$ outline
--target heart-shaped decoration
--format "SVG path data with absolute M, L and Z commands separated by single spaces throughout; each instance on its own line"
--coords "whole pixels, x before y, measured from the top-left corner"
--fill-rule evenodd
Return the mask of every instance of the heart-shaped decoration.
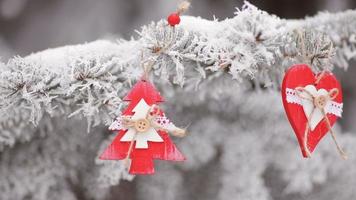
M 339 117 L 341 117 L 342 109 L 342 92 L 340 84 L 334 75 L 329 72 L 325 72 L 322 74 L 314 74 L 309 66 L 304 64 L 300 64 L 293 66 L 287 71 L 283 80 L 282 89 L 282 100 L 288 118 L 297 137 L 303 156 L 308 157 L 307 152 L 304 147 L 304 142 L 307 141 L 306 145 L 310 153 L 313 152 L 319 142 L 325 135 L 329 131 L 329 127 L 325 119 L 325 115 L 323 113 L 323 109 L 332 127 Z M 329 94 L 333 90 L 337 90 L 338 92 L 332 100 L 324 97 Z M 308 127 L 308 117 L 309 119 L 309 128 L 306 140 L 305 139 L 305 132 Z M 321 109 L 315 104 L 324 106 Z M 300 92 L 299 88 L 302 88 L 304 92 Z M 318 102 L 314 103 L 316 99 Z

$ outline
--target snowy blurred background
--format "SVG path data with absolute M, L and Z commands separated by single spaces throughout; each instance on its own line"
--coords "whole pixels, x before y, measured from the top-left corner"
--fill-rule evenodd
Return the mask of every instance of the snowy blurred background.
M 130 39 L 131 36 L 136 36 L 135 29 L 139 29 L 144 24 L 164 18 L 176 8 L 177 1 L 170 0 L 47 0 L 0 0 L 0 60 L 6 62 L 8 58 L 18 55 L 25 56 L 31 53 L 60 46 L 89 42 L 98 39 L 115 40 L 119 38 Z M 147 198 L 166 199 L 226 199 L 257 200 L 258 190 L 269 189 L 269 198 L 277 200 L 287 199 L 334 200 L 352 200 L 356 198 L 355 186 L 356 178 L 345 175 L 352 182 L 344 183 L 340 181 L 343 177 L 328 177 L 326 181 L 317 169 L 312 169 L 316 175 L 313 180 L 303 177 L 286 186 L 284 179 L 290 180 L 288 173 L 295 173 L 299 171 L 291 166 L 283 175 L 274 165 L 255 176 L 261 176 L 265 183 L 250 178 L 247 173 L 246 177 L 232 176 L 235 180 L 226 175 L 218 181 L 213 180 L 222 173 L 231 173 L 230 168 L 222 168 L 214 162 L 231 162 L 224 160 L 217 161 L 220 150 L 215 148 L 213 159 L 207 158 L 201 158 L 208 167 L 192 164 L 186 169 L 182 169 L 184 176 L 180 178 L 180 174 L 167 174 L 170 170 L 164 171 L 165 164 L 161 169 L 164 176 L 171 177 L 173 181 L 170 186 L 160 182 L 160 178 L 152 179 L 148 177 L 136 179 L 132 182 L 124 181 L 108 190 L 104 190 L 107 194 L 94 198 L 101 199 L 143 199 Z M 302 18 L 313 15 L 320 11 L 326 10 L 333 12 L 356 8 L 356 0 L 251 0 L 250 2 L 263 10 L 283 18 Z M 356 84 L 355 80 L 356 68 L 351 65 L 347 73 L 338 69 L 337 73 L 343 85 L 346 105 L 344 117 L 340 122 L 342 132 L 351 132 L 356 133 L 356 100 Z M 215 18 L 222 19 L 234 16 L 235 7 L 241 7 L 243 0 L 193 0 L 191 10 L 186 14 L 211 19 Z M 76 184 L 57 185 L 57 190 L 66 191 L 71 191 L 74 196 L 62 191 L 63 198 L 57 196 L 55 199 L 89 199 L 93 198 L 80 185 Z M 218 189 L 223 184 L 228 185 L 239 184 L 253 186 L 250 193 L 245 191 L 240 194 L 255 194 L 250 196 L 246 195 L 234 197 L 229 195 L 236 188 L 224 187 L 223 192 Z M 212 117 L 206 121 L 201 121 L 202 127 L 207 123 L 212 124 L 216 123 L 216 127 L 228 127 L 223 131 L 228 132 L 229 128 L 228 121 L 217 122 L 216 118 Z M 81 139 L 89 143 L 92 138 L 101 136 L 88 136 L 84 134 Z M 13 198 L 33 199 L 33 196 L 19 195 Z M 94 146 L 89 149 L 89 153 L 95 154 L 98 147 Z M 196 133 L 206 131 L 195 124 Z M 291 158 L 300 158 L 295 145 L 295 154 Z M 157 184 L 159 187 L 145 189 L 149 184 L 153 185 Z M 290 131 L 289 124 L 285 124 L 285 129 Z M 58 127 L 69 126 L 75 127 L 69 123 Z M 174 116 L 174 108 L 170 110 L 170 114 Z M 238 138 L 242 142 L 250 138 Z M 257 154 L 249 152 L 256 159 Z M 262 127 L 253 131 L 263 131 Z M 8 188 L 1 188 L 7 191 L 12 190 Z M 104 130 L 99 128 L 92 132 Z M 215 146 L 212 142 L 205 144 Z M 350 174 L 356 177 L 356 172 Z M 82 176 L 89 176 L 85 172 Z M 244 107 L 242 102 L 239 107 Z M 266 193 L 261 191 L 261 196 Z M 181 149 L 184 153 L 184 145 Z M 313 187 L 307 184 L 315 184 Z M 67 132 L 73 131 L 68 128 Z M 216 132 L 222 131 L 217 128 Z M 306 175 L 301 172 L 300 176 Z M 262 184 L 267 187 L 258 186 Z M 4 181 L 0 176 L 0 181 Z M 300 186 L 306 184 L 304 188 Z M 208 154 L 212 152 L 203 152 Z M 242 162 L 251 162 L 247 160 Z M 160 189 L 164 191 L 155 191 Z
M 123 37 L 128 40 L 134 33 L 135 29 L 139 29 L 141 25 L 164 18 L 175 9 L 178 1 L 174 0 L 132 0 L 128 1 L 124 0 L 48 0 L 0 0 L 0 31 L 1 57 L 5 59 L 12 55 L 24 55 L 49 48 L 92 41 L 101 38 L 114 38 Z M 352 0 L 253 0 L 249 2 L 261 9 L 279 16 L 283 18 L 299 18 L 316 14 L 319 11 L 326 10 L 334 12 L 356 7 L 356 1 Z M 193 0 L 191 10 L 186 14 L 196 16 L 200 16 L 207 19 L 213 19 L 214 17 L 221 19 L 234 16 L 235 7 L 239 7 L 243 4 L 243 0 Z

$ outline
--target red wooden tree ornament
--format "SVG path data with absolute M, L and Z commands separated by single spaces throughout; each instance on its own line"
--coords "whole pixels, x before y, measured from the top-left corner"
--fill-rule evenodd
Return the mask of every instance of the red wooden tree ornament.
M 138 116 L 142 115 L 142 111 L 148 108 L 163 102 L 163 100 L 160 94 L 152 84 L 144 79 L 138 82 L 124 99 L 126 101 L 130 102 L 128 106 L 121 115 L 132 117 L 132 119 L 137 118 L 137 121 L 132 126 L 136 128 L 120 127 L 118 133 L 111 144 L 107 147 L 100 157 L 100 159 L 107 160 L 123 160 L 129 155 L 131 162 L 129 170 L 129 174 L 155 174 L 153 159 L 176 161 L 184 161 L 185 158 L 172 141 L 165 129 L 155 129 L 147 126 L 148 121 Z M 158 118 L 159 118 L 156 124 L 160 124 L 165 123 L 169 127 L 176 127 L 166 119 L 163 112 L 159 110 Z M 133 142 L 132 140 L 132 134 L 136 131 L 136 138 Z M 152 112 L 145 112 L 149 115 L 152 115 Z M 131 141 L 133 146 L 130 148 Z
M 331 72 L 323 72 L 320 74 L 314 74 L 308 65 L 302 64 L 292 66 L 286 73 L 282 85 L 282 98 L 284 107 L 288 118 L 297 137 L 302 153 L 304 157 L 309 157 L 308 152 L 312 153 L 319 142 L 331 128 L 340 116 L 341 118 L 342 108 L 342 91 L 339 82 Z M 333 137 L 341 155 L 343 152 L 339 147 L 333 135 Z M 307 152 L 305 147 L 309 150 Z

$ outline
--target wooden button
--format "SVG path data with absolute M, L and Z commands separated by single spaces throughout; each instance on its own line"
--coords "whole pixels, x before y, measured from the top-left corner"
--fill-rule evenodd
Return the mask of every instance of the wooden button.
M 146 119 L 140 119 L 136 121 L 135 124 L 135 128 L 138 132 L 143 133 L 141 132 L 145 132 L 150 128 L 150 124 L 148 120 Z
M 319 95 L 321 96 L 317 96 L 314 100 L 314 105 L 319 108 L 324 108 L 326 105 L 327 101 L 327 97 L 323 95 Z

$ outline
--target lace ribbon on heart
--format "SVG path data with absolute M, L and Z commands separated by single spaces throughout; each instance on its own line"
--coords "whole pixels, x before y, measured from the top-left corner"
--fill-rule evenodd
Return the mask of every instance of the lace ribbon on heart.
M 136 120 L 132 119 L 132 116 L 128 116 L 124 115 L 119 117 L 110 125 L 109 130 L 125 130 L 129 128 L 135 128 L 135 134 L 130 143 L 129 149 L 126 157 L 124 161 L 125 165 L 128 166 L 128 161 L 132 152 L 134 142 L 136 138 L 136 135 L 147 130 L 152 127 L 157 130 L 159 130 L 167 132 L 174 136 L 179 137 L 184 137 L 186 134 L 186 130 L 177 127 L 171 122 L 169 120 L 165 115 L 161 116 L 161 111 L 158 106 L 154 104 L 150 108 L 147 113 L 145 118 Z
M 324 108 L 327 115 L 328 114 L 332 114 L 336 116 L 340 117 L 342 116 L 343 108 L 343 103 L 339 103 L 334 101 L 328 101 Z M 292 103 L 297 104 L 302 106 L 302 100 L 298 95 L 296 89 L 286 88 L 286 99 L 288 103 Z
M 308 157 L 311 157 L 311 154 L 307 146 L 308 140 L 308 134 L 311 129 L 311 119 L 316 109 L 320 109 L 323 116 L 323 118 L 326 122 L 328 129 L 332 136 L 334 142 L 336 146 L 339 153 L 343 159 L 347 159 L 347 156 L 338 143 L 336 139 L 336 136 L 332 129 L 331 124 L 326 114 L 332 114 L 341 117 L 343 104 L 333 101 L 337 96 L 339 94 L 339 90 L 336 88 L 331 89 L 326 95 L 317 95 L 313 94 L 307 90 L 303 87 L 298 87 L 294 89 L 286 88 L 286 99 L 288 103 L 294 103 L 299 105 L 303 105 L 303 100 L 307 100 L 312 102 L 314 106 L 309 117 L 306 113 L 307 121 L 304 136 L 304 141 L 303 145 L 305 150 Z

